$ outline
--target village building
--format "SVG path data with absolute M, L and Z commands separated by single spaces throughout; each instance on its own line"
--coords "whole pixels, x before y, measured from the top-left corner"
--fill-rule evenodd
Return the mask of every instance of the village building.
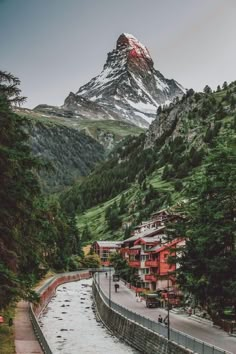
M 134 229 L 133 235 L 129 238 L 123 241 L 120 250 L 122 257 L 126 260 L 130 267 L 136 268 L 140 280 L 139 287 L 153 291 L 163 290 L 169 288 L 176 292 L 177 292 L 176 281 L 174 273 L 178 266 L 175 264 L 169 264 L 168 261 L 169 256 L 177 256 L 177 249 L 183 246 L 185 242 L 183 239 L 179 238 L 169 242 L 165 233 L 165 223 L 170 222 L 177 222 L 184 217 L 165 209 L 151 214 L 151 220 L 143 222 Z
M 179 238 L 169 241 L 165 231 L 167 222 L 177 222 L 184 217 L 165 209 L 152 214 L 150 220 L 142 222 L 141 224 L 135 227 L 131 237 L 123 241 L 97 241 L 93 243 L 92 247 L 95 253 L 99 255 L 103 266 L 110 266 L 109 258 L 110 254 L 118 251 L 127 262 L 129 266 L 136 269 L 138 277 L 136 288 L 145 289 L 152 291 L 162 291 L 167 293 L 167 289 L 177 295 L 178 289 L 176 282 L 175 272 L 178 267 L 178 263 L 170 264 L 167 259 L 171 256 L 178 257 L 179 250 L 185 245 L 185 241 L 183 238 Z
M 110 264 L 109 258 L 110 254 L 114 253 L 119 251 L 121 246 L 121 242 L 119 241 L 96 241 L 92 244 L 92 248 L 95 253 L 100 257 L 102 266 L 109 266 Z

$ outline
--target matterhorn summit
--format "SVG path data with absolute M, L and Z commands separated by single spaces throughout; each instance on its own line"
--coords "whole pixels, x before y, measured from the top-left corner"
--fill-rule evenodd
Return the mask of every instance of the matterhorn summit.
M 121 119 L 142 127 L 147 127 L 156 116 L 157 109 L 159 105 L 168 104 L 177 96 L 182 96 L 185 90 L 181 85 L 174 80 L 167 79 L 158 71 L 154 67 L 153 61 L 147 48 L 132 35 L 127 33 L 122 33 L 117 40 L 116 48 L 112 52 L 108 53 L 107 60 L 101 73 L 79 89 L 76 94 L 71 95 L 65 100 L 64 109 L 76 109 L 77 105 L 79 111 L 81 104 L 81 98 L 95 103 L 107 113 L 107 119 Z
M 132 35 L 127 33 L 124 33 L 119 36 L 115 49 L 107 55 L 107 60 L 103 68 L 102 72 L 80 88 L 76 93 L 71 92 L 65 100 L 61 107 L 55 107 L 43 105 L 39 105 L 36 109 L 41 111 L 45 111 L 49 114 L 58 114 L 70 118 L 78 120 L 122 120 L 144 128 L 148 127 L 151 121 L 156 118 L 157 108 L 161 105 L 169 104 L 176 97 L 180 97 L 184 94 L 185 90 L 179 83 L 172 79 L 167 79 L 158 71 L 154 67 L 153 61 L 147 48 Z

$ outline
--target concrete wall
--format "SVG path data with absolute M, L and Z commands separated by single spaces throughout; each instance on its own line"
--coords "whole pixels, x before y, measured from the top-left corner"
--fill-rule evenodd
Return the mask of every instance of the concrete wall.
M 143 354 L 189 354 L 193 352 L 185 348 L 181 347 L 176 344 L 172 342 L 168 342 L 165 338 L 126 318 L 122 316 L 106 305 L 102 300 L 94 284 L 93 287 L 93 292 L 96 305 L 98 313 L 102 320 L 105 324 L 116 336 L 121 338 L 138 350 Z

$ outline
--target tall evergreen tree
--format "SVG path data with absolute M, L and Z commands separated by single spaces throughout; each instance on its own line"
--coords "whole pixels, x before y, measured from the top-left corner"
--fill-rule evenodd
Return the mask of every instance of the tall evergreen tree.
M 230 142 L 218 145 L 213 151 L 207 159 L 204 171 L 195 180 L 191 182 L 188 192 L 189 201 L 186 212 L 188 216 L 188 221 L 184 223 L 182 234 L 186 237 L 187 243 L 181 261 L 181 266 L 178 277 L 180 283 L 182 287 L 193 293 L 200 302 L 208 307 L 209 311 L 213 314 L 221 311 L 224 305 L 229 304 L 236 304 L 236 275 L 235 271 L 236 267 L 236 195 L 235 191 L 236 181 L 236 157 L 235 140 Z
M 23 120 L 11 111 L 5 94 L 0 97 L 0 123 L 1 127 L 0 132 L 0 198 L 1 202 L 0 213 L 0 261 L 3 274 L 5 274 L 1 280 L 0 298 L 4 298 L 8 301 L 15 295 L 19 293 L 23 295 L 27 292 L 26 283 L 20 282 L 21 275 L 27 270 L 31 274 L 37 269 L 39 260 L 36 255 L 41 243 L 37 242 L 35 230 L 37 223 L 33 212 L 40 190 L 38 182 L 35 176 L 34 170 L 38 168 L 39 164 L 37 160 L 31 156 L 29 148 L 27 144 L 27 137 L 22 128 Z
M 20 80 L 9 72 L 3 71 L 0 70 L 0 96 L 4 97 L 8 103 L 8 104 L 13 105 L 19 105 L 23 103 L 26 99 L 26 97 L 22 96 L 21 95 L 21 91 L 19 87 L 20 83 Z

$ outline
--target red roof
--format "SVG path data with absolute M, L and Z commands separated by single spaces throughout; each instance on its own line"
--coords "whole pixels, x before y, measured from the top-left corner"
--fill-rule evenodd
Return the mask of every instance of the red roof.
M 174 239 L 174 240 L 170 242 L 165 244 L 161 247 L 156 250 L 155 253 L 158 253 L 162 251 L 168 249 L 166 248 L 170 248 L 175 245 L 184 240 L 183 238 L 177 238 L 179 239 Z

